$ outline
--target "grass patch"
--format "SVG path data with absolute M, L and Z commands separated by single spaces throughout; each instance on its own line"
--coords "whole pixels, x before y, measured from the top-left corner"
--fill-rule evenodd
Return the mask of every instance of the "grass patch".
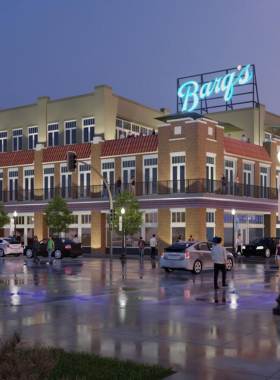
M 4 341 L 0 340 L 0 380 L 11 380 L 15 379 L 24 380 L 120 380 L 158 380 L 163 379 L 175 373 L 171 367 L 167 369 L 160 365 L 153 365 L 135 362 L 131 360 L 120 360 L 116 358 L 105 357 L 84 352 L 67 352 L 62 349 L 50 347 L 35 346 L 31 348 L 26 348 L 18 347 L 21 340 L 21 334 L 16 332 L 12 337 Z

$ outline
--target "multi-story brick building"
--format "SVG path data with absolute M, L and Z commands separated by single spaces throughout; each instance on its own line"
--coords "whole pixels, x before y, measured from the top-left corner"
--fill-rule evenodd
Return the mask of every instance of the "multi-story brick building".
M 13 120 L 11 115 L 7 131 L 8 135 L 12 132 L 11 125 L 29 129 L 29 124 L 38 125 L 38 138 L 35 149 L 27 149 L 27 141 L 16 142 L 17 147 L 22 146 L 22 151 L 12 151 L 12 141 L 6 144 L 8 152 L 0 154 L 0 193 L 7 212 L 12 215 L 15 210 L 19 214 L 16 219 L 17 233 L 23 233 L 27 244 L 35 233 L 40 239 L 47 236 L 48 232 L 45 223 L 44 210 L 49 200 L 58 193 L 65 198 L 76 219 L 67 234 L 72 235 L 77 233 L 85 249 L 94 253 L 100 252 L 105 253 L 108 241 L 106 225 L 106 214 L 109 210 L 108 197 L 102 197 L 103 186 L 99 177 L 86 165 L 80 162 L 76 173 L 67 173 L 66 154 L 68 150 L 75 151 L 79 160 L 92 165 L 108 178 L 112 193 L 115 194 L 117 177 L 122 179 L 122 187 L 130 191 L 130 181 L 133 175 L 136 180 L 136 194 L 139 198 L 141 209 L 145 211 L 143 224 L 133 238 L 128 237 L 128 245 L 136 247 L 140 234 L 147 242 L 154 232 L 158 237 L 160 249 L 174 241 L 180 233 L 187 239 L 191 234 L 196 239 L 212 239 L 215 234 L 224 237 L 226 245 L 231 245 L 232 233 L 232 221 L 231 210 L 235 208 L 239 221 L 239 228 L 246 242 L 257 236 L 269 235 L 276 236 L 276 230 L 280 227 L 277 223 L 277 177 L 280 167 L 276 157 L 280 146 L 280 140 L 276 138 L 264 140 L 263 145 L 249 144 L 233 138 L 228 138 L 224 127 L 215 121 L 197 114 L 182 114 L 174 118 L 152 109 L 133 103 L 135 113 L 129 108 L 130 100 L 120 100 L 128 103 L 115 113 L 102 129 L 101 125 L 92 133 L 88 130 L 89 141 L 82 140 L 82 122 L 84 118 L 97 122 L 96 109 L 83 111 L 83 97 L 79 97 L 76 108 L 79 116 L 71 109 L 71 99 L 64 116 L 48 116 L 42 121 L 42 115 L 33 121 L 27 107 L 25 112 L 29 119 L 24 125 L 20 118 Z M 129 124 L 136 137 L 118 139 L 118 120 L 122 120 L 122 128 L 127 131 Z M 66 127 L 67 122 L 80 124 L 75 145 L 68 143 L 74 135 L 66 136 L 68 129 L 74 128 L 72 124 Z M 59 146 L 50 146 L 49 141 L 56 141 L 57 136 L 48 137 L 56 130 L 48 130 L 51 123 L 58 123 Z M 147 136 L 137 137 L 136 125 L 147 130 Z M 13 111 L 0 111 L 0 127 L 4 130 L 3 114 Z M 220 180 L 224 173 L 228 183 L 223 187 Z M 120 238 L 114 234 L 114 246 L 120 245 Z M 148 135 L 153 128 L 158 130 L 157 135 Z M 3 233 L 10 234 L 9 225 Z M 65 129 L 60 131 L 61 123 Z M 239 185 L 235 182 L 238 175 Z M 163 120 L 160 124 L 156 118 Z M 93 123 L 84 126 L 91 127 Z

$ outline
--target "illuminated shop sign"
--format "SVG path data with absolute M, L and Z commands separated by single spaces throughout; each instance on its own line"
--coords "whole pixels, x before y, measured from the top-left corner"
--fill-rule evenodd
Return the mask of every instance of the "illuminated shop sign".
M 255 73 L 254 66 L 250 64 L 246 66 L 240 66 L 236 69 L 229 69 L 216 72 L 212 80 L 206 80 L 207 75 L 215 73 L 208 73 L 199 75 L 192 77 L 181 78 L 177 80 L 177 86 L 178 90 L 177 93 L 180 105 L 180 111 L 185 112 L 190 112 L 196 109 L 200 105 L 202 109 L 202 102 L 209 108 L 206 103 L 211 99 L 223 99 L 223 102 L 232 104 L 232 99 L 236 87 L 239 87 L 249 83 L 255 85 L 254 74 Z M 199 81 L 193 80 L 195 77 L 199 78 Z M 222 76 L 216 75 L 218 74 L 225 74 Z M 208 112 L 207 107 L 204 111 Z M 246 92 L 247 95 L 250 92 Z M 253 104 L 255 101 L 253 98 Z M 215 107 L 221 107 L 221 105 Z

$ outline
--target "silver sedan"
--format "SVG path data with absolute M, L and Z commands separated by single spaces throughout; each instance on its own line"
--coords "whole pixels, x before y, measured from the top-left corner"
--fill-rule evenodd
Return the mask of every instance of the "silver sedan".
M 171 273 L 176 269 L 180 270 L 187 270 L 191 271 L 195 274 L 199 274 L 203 269 L 214 269 L 214 262 L 211 256 L 211 250 L 213 245 L 214 244 L 210 242 L 196 241 L 191 242 L 188 241 L 176 243 L 172 245 L 165 249 L 161 256 L 160 261 L 160 267 L 166 270 L 166 272 Z M 229 271 L 232 269 L 234 261 L 233 256 L 229 251 L 225 251 L 227 252 L 227 270 Z

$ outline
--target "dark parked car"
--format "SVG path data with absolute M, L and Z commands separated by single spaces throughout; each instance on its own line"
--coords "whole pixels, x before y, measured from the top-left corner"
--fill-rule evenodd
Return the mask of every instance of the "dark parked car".
M 273 237 L 275 238 L 262 237 L 256 239 L 248 244 L 244 245 L 243 248 L 243 253 L 246 257 L 258 255 L 258 256 L 262 256 L 268 258 L 272 255 L 275 255 L 276 248 L 278 241 L 279 238 Z
M 59 238 L 54 238 L 55 248 L 55 250 L 52 255 L 56 259 L 61 259 L 64 257 L 78 258 L 77 257 L 82 255 L 82 247 L 81 243 L 76 243 L 69 239 Z M 40 245 L 39 256 L 43 256 L 47 257 L 48 256 L 47 247 L 47 243 L 49 239 L 42 239 L 44 240 L 40 241 Z M 32 245 L 27 245 L 24 250 L 24 255 L 29 258 L 33 258 Z

